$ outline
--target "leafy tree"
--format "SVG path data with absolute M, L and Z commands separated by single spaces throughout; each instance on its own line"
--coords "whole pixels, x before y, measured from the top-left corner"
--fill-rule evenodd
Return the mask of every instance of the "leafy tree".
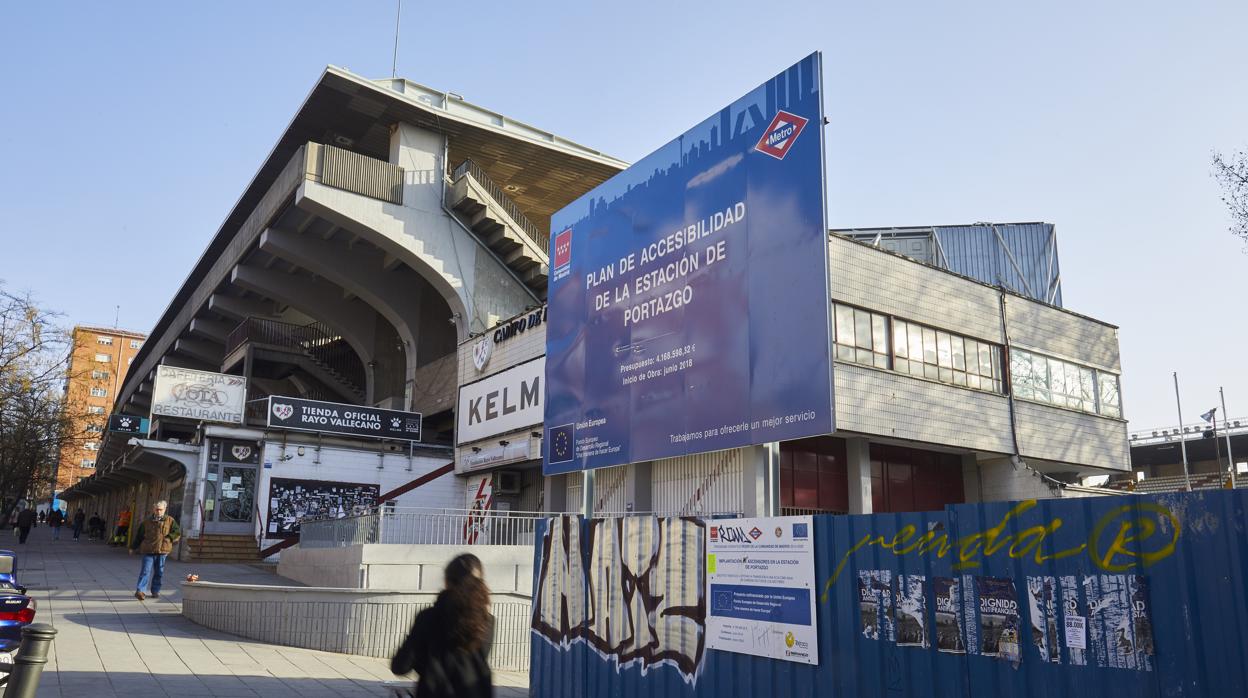
M 1228 158 L 1215 152 L 1213 159 L 1213 175 L 1223 188 L 1222 200 L 1228 205 L 1232 219 L 1231 232 L 1248 244 L 1248 150 L 1242 150 L 1231 153 Z
M 56 325 L 57 316 L 39 306 L 32 296 L 12 293 L 0 285 L 0 521 L 6 521 L 21 500 L 32 503 L 49 492 L 55 467 L 63 447 L 85 439 L 85 423 L 65 398 L 64 388 L 72 345 L 71 334 Z

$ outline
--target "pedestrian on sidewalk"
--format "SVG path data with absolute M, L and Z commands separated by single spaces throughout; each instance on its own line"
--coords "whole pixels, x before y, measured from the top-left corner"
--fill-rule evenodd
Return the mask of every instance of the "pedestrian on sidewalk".
M 130 546 L 130 555 L 141 549 L 143 556 L 141 571 L 138 579 L 135 597 L 141 601 L 146 598 L 144 590 L 150 584 L 150 595 L 154 598 L 158 598 L 161 587 L 166 557 L 180 538 L 181 532 L 177 522 L 171 517 L 165 515 L 167 501 L 161 500 L 153 504 L 150 516 L 139 523 L 136 534 Z
M 117 519 L 115 533 L 109 545 L 125 545 L 131 519 L 131 513 L 128 505 L 118 514 Z
M 59 540 L 60 530 L 64 520 L 64 516 L 59 509 L 54 509 L 48 517 L 48 523 L 52 528 L 54 541 Z
M 72 523 L 73 539 L 75 542 L 79 542 L 80 535 L 85 524 L 86 518 L 84 512 L 80 507 L 73 516 Z
M 26 544 L 30 531 L 36 520 L 36 516 L 35 511 L 31 508 L 26 508 L 19 513 L 16 520 L 19 533 L 19 540 L 20 544 Z
M 399 676 L 414 670 L 419 674 L 416 698 L 487 698 L 493 696 L 492 674 L 488 662 L 494 631 L 494 619 L 490 612 L 490 592 L 484 580 L 483 564 L 474 554 L 462 554 L 448 563 L 444 574 L 445 588 L 438 596 L 433 606 L 419 613 L 408 636 L 391 661 L 391 671 Z
M 102 540 L 104 533 L 104 522 L 98 512 L 94 512 L 92 516 L 88 521 L 88 532 L 89 540 Z

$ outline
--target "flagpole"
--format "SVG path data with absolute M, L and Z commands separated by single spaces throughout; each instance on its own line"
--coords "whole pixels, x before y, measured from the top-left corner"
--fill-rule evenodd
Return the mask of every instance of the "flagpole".
M 1228 460 L 1230 464 L 1231 478 L 1232 490 L 1237 486 L 1236 481 L 1236 467 L 1232 451 L 1229 427 L 1224 427 L 1227 446 L 1228 448 Z M 1223 388 L 1220 386 L 1219 391 L 1224 417 L 1224 425 L 1229 418 L 1227 415 Z
M 1186 434 L 1183 422 L 1180 397 L 1179 392 L 1179 386 L 1176 370 L 1173 374 L 1176 396 L 1176 406 L 1178 411 L 1181 453 L 1186 487 L 1186 491 L 1192 492 L 1188 460 L 1185 446 Z
M 1212 422 L 1213 436 L 1215 443 L 1215 462 L 1219 468 L 1220 466 L 1220 444 L 1218 440 L 1217 430 L 1216 407 L 1212 412 Z M 1224 481 L 1219 477 L 1218 487 L 1220 488 L 1224 487 Z

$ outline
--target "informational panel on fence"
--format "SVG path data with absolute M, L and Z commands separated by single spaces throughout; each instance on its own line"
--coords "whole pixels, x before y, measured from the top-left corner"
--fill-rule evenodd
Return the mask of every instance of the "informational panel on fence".
M 827 228 L 825 218 L 820 54 L 812 54 L 562 209 L 552 217 L 553 254 L 547 339 L 544 472 L 554 474 L 825 434 L 833 430 L 829 321 Z
M 818 665 L 818 642 L 815 606 L 815 573 L 812 516 L 735 519 L 707 526 L 707 597 L 709 604 L 706 625 L 707 648 Z

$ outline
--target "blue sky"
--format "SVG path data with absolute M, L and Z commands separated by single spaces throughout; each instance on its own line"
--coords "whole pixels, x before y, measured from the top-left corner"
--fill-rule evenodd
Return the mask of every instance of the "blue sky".
M 1225 385 L 1231 413 L 1248 416 L 1248 374 L 1242 358 L 1248 336 L 1240 306 L 1248 263 L 1208 170 L 1211 151 L 1248 147 L 1248 68 L 1243 51 L 1248 2 L 1004 3 L 1000 2 L 586 3 L 421 3 L 405 0 L 398 73 L 632 162 L 812 50 L 824 51 L 830 224 L 836 227 L 1042 220 L 1057 224 L 1066 307 L 1121 325 L 1125 410 L 1135 429 L 1176 422 L 1170 371 L 1181 372 L 1187 421 L 1215 404 L 1218 384 Z M 143 330 L 151 327 L 327 63 L 374 78 L 390 75 L 395 2 L 73 2 L 46 0 L 0 5 L 0 55 L 7 70 L 0 113 L 0 276 L 11 289 L 30 290 L 73 322 L 111 324 L 118 303 L 122 326 Z

